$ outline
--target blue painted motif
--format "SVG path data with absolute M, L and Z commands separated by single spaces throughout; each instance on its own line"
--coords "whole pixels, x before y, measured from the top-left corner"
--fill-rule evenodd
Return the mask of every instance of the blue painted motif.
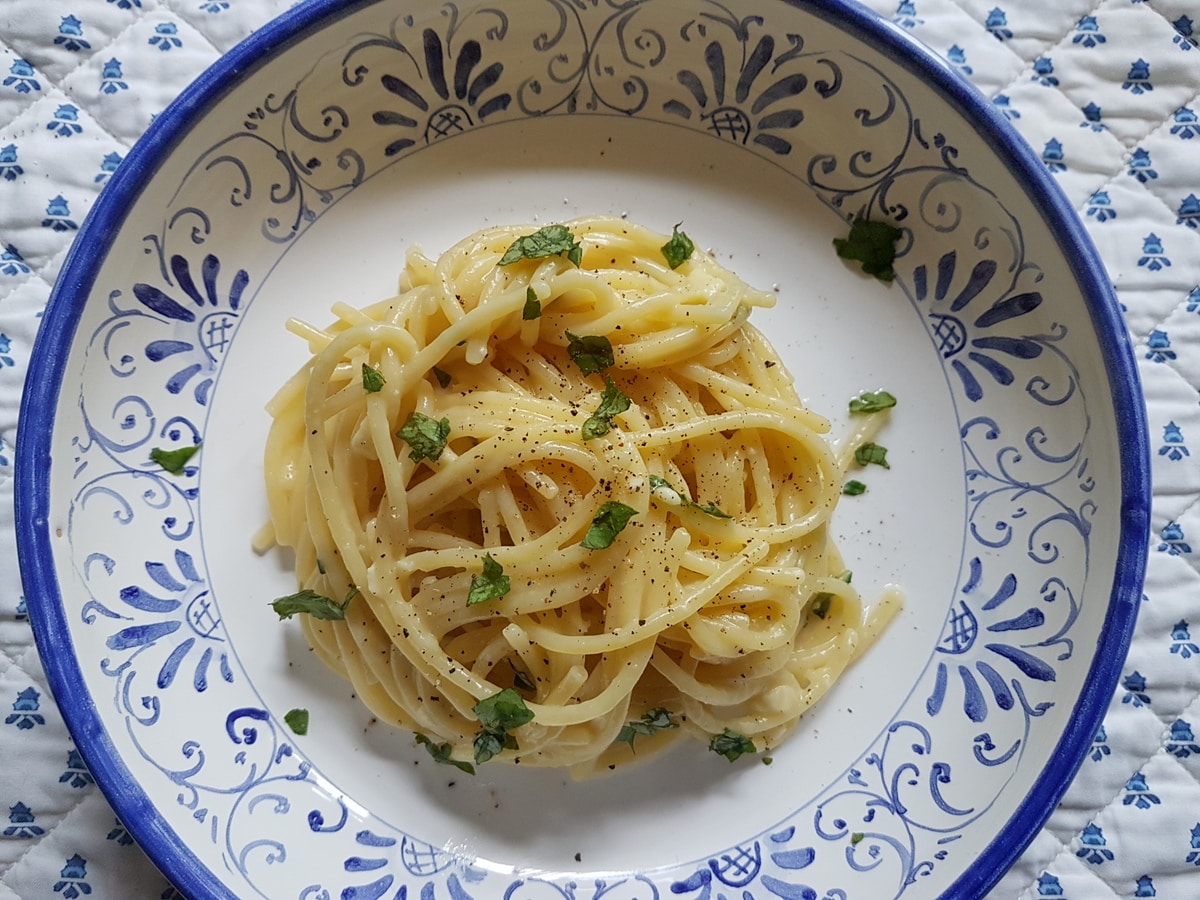
M 1164 745 L 1166 752 L 1181 759 L 1185 759 L 1193 755 L 1200 755 L 1200 745 L 1197 741 L 1192 724 L 1184 719 L 1177 719 L 1170 725 L 1170 737 Z
M 1188 622 L 1182 619 L 1172 628 L 1170 654 L 1179 656 L 1184 659 L 1200 654 L 1200 647 L 1191 639 Z
M 1177 462 L 1189 456 L 1190 452 L 1187 446 L 1181 428 L 1172 420 L 1164 426 L 1163 442 L 1158 451 L 1158 455 L 1167 457 L 1170 461 Z M 1189 311 L 1195 311 L 1189 307 Z
M 11 340 L 7 334 L 0 332 L 0 368 L 14 366 L 15 362 L 11 354 Z
M 124 90 L 128 90 L 129 86 L 124 79 L 121 61 L 114 57 L 104 63 L 101 72 L 100 90 L 103 94 L 112 95 Z
M 911 29 L 921 24 L 924 24 L 924 19 L 918 17 L 916 6 L 914 0 L 900 0 L 897 7 L 893 20 L 897 24 L 907 29 Z
M 1122 85 L 1122 90 L 1127 90 L 1136 95 L 1151 92 L 1154 88 L 1151 81 L 1150 64 L 1145 60 L 1140 58 L 1132 63 L 1126 79 Z
M 1044 86 L 1055 87 L 1059 86 L 1059 79 L 1054 74 L 1054 66 L 1052 60 L 1048 57 L 1041 57 L 1033 61 L 1031 80 L 1032 80 Z
M 60 873 L 60 880 L 55 883 L 53 887 L 54 893 L 59 894 L 66 900 L 74 900 L 92 893 L 92 887 L 87 881 L 86 860 L 77 853 L 67 860 Z
M 134 843 L 134 839 L 126 827 L 118 820 L 116 820 L 112 829 L 110 829 L 106 836 L 106 840 L 115 842 L 121 846 L 130 846 Z
M 1147 340 L 1147 351 L 1144 357 L 1152 362 L 1161 363 L 1173 361 L 1177 358 L 1177 353 L 1171 346 L 1170 338 L 1167 332 L 1156 328 L 1149 333 Z
M 1171 261 L 1166 254 L 1162 239 L 1156 233 L 1150 233 L 1143 240 L 1142 253 L 1137 262 L 1138 267 L 1144 267 L 1153 272 L 1158 271 L 1171 266 Z
M 60 46 L 69 51 L 76 52 L 91 49 L 90 43 L 83 38 L 83 30 L 82 23 L 75 15 L 69 15 L 62 18 L 59 28 L 59 34 L 55 37 L 53 42 L 56 46 Z
M 1055 897 L 1059 898 L 1064 897 L 1064 892 L 1059 879 L 1055 876 L 1047 872 L 1043 872 L 1036 880 L 1036 888 L 1038 893 L 1038 897 Z
M 1123 678 L 1122 685 L 1125 691 L 1122 697 L 1122 704 L 1130 704 L 1136 707 L 1147 706 L 1151 704 L 1151 699 L 1147 689 L 1146 678 L 1136 670 Z
M 11 63 L 9 73 L 0 84 L 5 87 L 9 87 L 19 94 L 28 94 L 41 91 L 41 85 L 37 78 L 33 66 L 23 59 L 18 58 Z
M 1082 847 L 1075 852 L 1077 857 L 1092 865 L 1101 865 L 1114 859 L 1114 854 L 1107 846 L 1107 841 L 1100 827 L 1092 823 L 1084 828 L 1079 837 Z
M 1192 109 L 1183 106 L 1172 115 L 1172 124 L 1169 130 L 1170 134 L 1184 140 L 1189 140 L 1200 134 L 1200 119 Z
M 1176 33 L 1173 37 L 1173 42 L 1183 50 L 1187 51 L 1195 47 L 1200 40 L 1195 33 L 1195 24 L 1191 18 L 1182 15 L 1172 22 Z
M 18 164 L 18 145 L 10 143 L 0 148 L 0 178 L 10 182 L 16 180 L 19 176 L 24 174 L 24 169 Z
M 78 224 L 72 219 L 68 201 L 60 194 L 48 202 L 46 209 L 46 217 L 42 221 L 41 226 L 57 232 L 73 231 L 78 229 Z
M 1042 153 L 1042 159 L 1050 173 L 1059 173 L 1064 172 L 1068 169 L 1065 160 L 1064 151 L 1062 143 L 1058 139 L 1051 138 L 1045 143 Z
M 1148 809 L 1153 806 L 1161 804 L 1161 799 L 1151 791 L 1142 772 L 1138 772 L 1129 779 L 1125 786 L 1125 793 L 1122 799 L 1122 806 L 1132 806 L 1138 809 Z
M 229 0 L 206 0 L 199 3 L 199 9 L 204 12 L 211 14 L 217 14 L 227 10 L 231 7 Z
M 46 125 L 46 129 L 53 132 L 56 137 L 68 138 L 81 133 L 83 128 L 79 121 L 79 109 L 72 104 L 66 103 L 58 106 L 51 121 Z
M 72 788 L 81 789 L 94 784 L 94 778 L 86 766 L 76 748 L 71 748 L 68 753 L 66 768 L 59 778 L 59 783 L 66 784 Z
M 1092 747 L 1088 757 L 1094 762 L 1100 762 L 1106 757 L 1111 755 L 1111 749 L 1108 745 L 1108 739 L 1106 729 L 1103 724 L 1098 729 L 1097 733 L 1093 739 Z
M 0 274 L 8 276 L 16 276 L 30 273 L 30 269 L 15 246 L 11 244 L 5 244 L 0 255 Z
M 998 40 L 1003 41 L 1013 38 L 1013 33 L 1008 26 L 1007 15 L 1002 9 L 995 7 L 988 14 L 984 24 L 985 29 Z
M 43 828 L 35 824 L 36 818 L 31 809 L 23 803 L 19 801 L 10 807 L 9 824 L 2 832 L 3 837 L 23 839 L 40 837 L 46 833 Z
M 1198 866 L 1200 866 L 1200 823 L 1197 823 L 1190 831 L 1191 838 L 1190 845 L 1192 849 L 1185 857 L 1185 862 Z
M 5 724 L 13 726 L 21 730 L 29 730 L 45 724 L 45 717 L 39 712 L 40 706 L 40 693 L 32 686 L 24 689 L 17 694 L 17 698 L 12 705 L 13 711 L 6 717 Z
M 1080 127 L 1089 129 L 1095 132 L 1100 132 L 1106 130 L 1107 126 L 1102 122 L 1102 111 L 1100 106 L 1092 102 L 1081 108 L 1084 115 L 1084 121 L 1080 123 Z
M 959 72 L 965 76 L 973 74 L 973 68 L 967 64 L 965 50 L 956 44 L 945 51 L 945 57 Z
M 1190 194 L 1182 200 L 1178 209 L 1176 224 L 1181 224 L 1193 229 L 1200 227 L 1200 199 L 1194 194 Z
M 115 172 L 120 163 L 124 160 L 120 153 L 114 151 L 105 155 L 101 162 L 99 173 L 94 178 L 95 183 L 102 183 L 106 181 L 111 174 Z
M 1133 896 L 1136 898 L 1152 898 L 1157 897 L 1157 892 L 1153 884 L 1153 878 L 1149 875 L 1143 875 L 1138 878 Z
M 1102 223 L 1115 219 L 1118 215 L 1117 211 L 1113 208 L 1111 198 L 1108 192 L 1103 190 L 1099 190 L 1092 194 L 1087 203 L 1086 216 Z
M 1128 173 L 1142 183 L 1158 179 L 1158 174 L 1153 165 L 1149 151 L 1138 147 L 1132 152 L 1128 168 Z
M 148 40 L 148 44 L 164 52 L 169 51 L 174 48 L 182 48 L 182 41 L 178 36 L 178 26 L 173 22 L 161 22 L 155 25 L 155 33 Z
M 1162 529 L 1160 542 L 1157 548 L 1159 552 L 1166 552 L 1170 555 L 1178 555 L 1191 552 L 1191 548 L 1187 541 L 1181 525 L 1177 522 L 1170 522 Z
M 1005 94 L 1001 93 L 996 95 L 992 101 L 995 108 L 1003 114 L 1006 119 L 1013 120 L 1021 119 L 1021 114 L 1011 103 L 1011 99 Z
M 1106 43 L 1107 39 L 1101 31 L 1096 16 L 1088 15 L 1081 18 L 1077 25 L 1071 43 L 1090 49 L 1102 44 Z

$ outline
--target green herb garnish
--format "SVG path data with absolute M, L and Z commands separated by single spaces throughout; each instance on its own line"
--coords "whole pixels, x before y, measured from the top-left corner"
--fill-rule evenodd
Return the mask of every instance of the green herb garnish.
M 865 493 L 867 489 L 867 485 L 860 481 L 852 479 L 846 482 L 843 487 L 842 493 L 848 496 L 857 496 Z
M 513 685 L 515 689 L 530 693 L 536 693 L 536 685 L 530 675 L 524 671 L 513 667 Z
M 823 620 L 828 614 L 831 602 L 833 598 L 833 594 L 828 592 L 818 592 L 814 597 L 811 604 L 810 609 L 813 615 Z
M 193 446 L 183 447 L 173 450 L 164 450 L 156 447 L 150 451 L 150 458 L 168 472 L 177 475 L 184 471 L 185 465 L 200 448 L 201 444 L 197 443 Z
M 891 282 L 895 276 L 893 265 L 896 254 L 896 244 L 902 235 L 901 230 L 885 222 L 872 221 L 859 217 L 853 221 L 847 238 L 833 238 L 833 244 L 838 256 L 844 259 L 860 261 L 864 272 L 886 282 Z
M 584 376 L 603 371 L 615 364 L 615 359 L 611 343 L 607 337 L 599 335 L 578 336 L 566 331 L 568 342 L 567 353 L 577 365 Z
M 536 295 L 535 291 L 532 287 L 528 287 L 526 293 L 526 297 L 522 312 L 522 319 L 526 321 L 537 319 L 541 316 L 541 304 Z
M 751 738 L 725 727 L 722 734 L 714 736 L 709 742 L 709 749 L 713 752 L 723 756 L 731 763 L 744 754 L 758 752 Z
M 475 774 L 474 766 L 469 762 L 453 759 L 451 755 L 453 748 L 448 742 L 436 743 L 425 735 L 418 732 L 415 736 L 417 743 L 423 745 L 434 760 L 439 763 L 453 766 L 466 773 L 471 775 Z
M 631 517 L 637 513 L 635 509 L 618 501 L 606 501 L 596 514 L 581 544 L 588 549 L 603 549 L 611 546 L 617 536 L 626 526 Z
M 523 259 L 535 259 L 564 254 L 574 265 L 580 266 L 582 258 L 582 247 L 565 225 L 553 224 L 541 228 L 532 234 L 523 236 L 513 242 L 499 261 L 499 265 L 508 265 Z
M 857 464 L 862 465 L 874 464 L 886 468 L 890 468 L 887 458 L 887 448 L 873 442 L 862 445 L 855 450 L 854 458 Z
M 665 708 L 657 707 L 643 714 L 639 720 L 627 722 L 621 729 L 614 742 L 628 743 L 633 749 L 635 738 L 640 735 L 648 736 L 659 731 L 678 728 L 678 724 L 671 719 L 672 713 Z
M 483 561 L 482 573 L 472 575 L 468 591 L 467 602 L 468 606 L 499 598 L 508 593 L 511 587 L 510 578 L 503 574 L 503 567 L 489 554 L 485 554 Z
M 612 418 L 630 408 L 630 399 L 623 394 L 610 377 L 605 375 L 605 387 L 601 396 L 601 401 L 596 412 L 585 421 L 582 427 L 582 433 L 584 441 L 607 434 L 610 429 Z
M 440 387 L 447 388 L 451 382 L 451 378 L 450 374 L 435 366 L 436 367 L 432 367 L 432 371 Z
M 896 398 L 886 390 L 871 392 L 864 392 L 849 402 L 849 413 L 854 414 L 864 414 L 878 412 L 895 406 L 897 402 Z
M 436 420 L 414 410 L 405 423 L 396 433 L 396 437 L 406 442 L 411 447 L 410 459 L 418 462 L 424 459 L 437 460 L 445 448 L 450 431 L 450 423 L 448 418 Z
M 532 721 L 534 715 L 514 689 L 506 688 L 479 702 L 472 708 L 483 728 L 474 738 L 475 764 L 483 764 L 504 749 L 519 749 L 515 738 L 506 732 Z
M 379 392 L 385 383 L 385 379 L 380 370 L 363 363 L 362 366 L 362 384 L 365 391 L 369 393 Z
M 861 832 L 853 832 L 850 836 L 850 841 L 852 845 L 856 845 L 862 841 L 865 837 L 865 834 Z
M 676 269 L 691 256 L 695 248 L 690 238 L 684 232 L 680 231 L 678 224 L 673 227 L 672 237 L 666 244 L 662 246 L 661 250 L 669 266 L 672 270 Z
M 307 734 L 309 723 L 309 710 L 301 708 L 294 708 L 285 713 L 284 720 L 290 729 L 296 734 L 302 736 Z
M 290 618 L 297 614 L 306 614 L 314 618 L 325 620 L 344 620 L 346 607 L 358 592 L 355 588 L 350 592 L 344 602 L 340 604 L 333 600 L 310 589 L 304 589 L 296 593 L 276 599 L 270 604 L 281 620 Z
M 656 475 L 651 474 L 648 478 L 650 487 L 652 491 L 663 489 L 679 501 L 660 497 L 670 504 L 690 507 L 714 517 L 728 519 L 733 517 L 724 512 L 717 506 L 711 503 L 700 503 L 690 500 L 684 493 L 673 486 L 666 480 Z

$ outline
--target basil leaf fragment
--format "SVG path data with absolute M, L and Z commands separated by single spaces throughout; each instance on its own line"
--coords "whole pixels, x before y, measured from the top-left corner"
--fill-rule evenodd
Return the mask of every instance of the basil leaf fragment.
M 602 371 L 614 365 L 615 357 L 611 343 L 607 337 L 599 335 L 578 336 L 566 331 L 568 342 L 567 353 L 585 376 Z
M 897 399 L 886 390 L 871 392 L 864 392 L 849 402 L 849 413 L 854 414 L 864 414 L 877 412 L 896 406 Z
M 815 595 L 810 606 L 811 613 L 820 619 L 824 620 L 828 614 L 833 595 L 828 592 L 820 592 Z
M 885 282 L 891 282 L 895 277 L 893 266 L 896 254 L 896 244 L 902 235 L 901 230 L 885 222 L 868 220 L 862 217 L 856 217 L 846 238 L 834 238 L 833 243 L 838 256 L 844 259 L 862 262 L 862 271 Z
M 583 440 L 587 440 L 604 435 L 610 430 L 612 418 L 629 409 L 631 401 L 623 394 L 610 377 L 606 375 L 604 392 L 602 392 L 600 404 L 596 412 L 585 421 L 582 427 Z
M 869 442 L 857 448 L 854 455 L 855 461 L 860 465 L 875 464 L 890 469 L 887 459 L 887 448 L 873 442 Z
M 505 749 L 519 749 L 516 739 L 507 732 L 530 722 L 535 716 L 514 688 L 506 688 L 479 702 L 472 709 L 484 728 L 474 737 L 475 764 L 482 764 Z
M 284 720 L 290 729 L 296 734 L 302 736 L 307 734 L 309 723 L 309 710 L 301 708 L 294 708 L 285 713 Z
M 612 545 L 617 535 L 626 527 L 628 521 L 637 513 L 635 509 L 618 501 L 606 501 L 596 514 L 581 544 L 588 549 L 604 549 Z
M 168 472 L 177 475 L 183 472 L 188 461 L 199 451 L 201 444 L 197 443 L 193 446 L 183 447 L 173 450 L 164 450 L 156 447 L 150 451 L 150 458 Z
M 710 740 L 709 749 L 713 752 L 723 756 L 731 763 L 744 754 L 757 752 L 757 749 L 751 739 L 729 728 L 725 728 L 722 734 L 715 736 Z
M 671 505 L 687 506 L 717 518 L 729 519 L 733 517 L 721 510 L 716 504 L 708 503 L 701 503 L 690 500 L 684 492 L 677 489 L 666 480 L 656 475 L 650 474 L 648 478 L 650 489 L 659 498 Z
M 435 460 L 439 458 L 447 443 L 450 430 L 450 423 L 448 418 L 436 420 L 421 413 L 414 411 L 396 433 L 396 437 L 406 442 L 412 448 L 409 456 L 411 460 L 418 462 L 424 459 Z
M 520 237 L 511 244 L 499 261 L 499 266 L 508 265 L 523 259 L 535 259 L 564 254 L 570 262 L 577 266 L 581 265 L 582 255 L 582 247 L 565 225 L 553 224 L 542 227 L 532 234 Z
M 856 845 L 861 842 L 865 838 L 865 834 L 861 832 L 853 832 L 850 836 L 850 842 L 852 845 Z
M 637 735 L 647 736 L 665 730 L 679 728 L 678 724 L 671 719 L 672 713 L 663 707 L 658 707 L 645 712 L 639 720 L 627 722 L 621 729 L 614 742 L 628 743 L 632 750 Z
M 511 588 L 511 584 L 509 576 L 504 575 L 502 566 L 489 554 L 484 555 L 482 573 L 472 575 L 468 591 L 467 602 L 468 606 L 499 598 L 508 593 Z
M 466 773 L 471 775 L 475 774 L 474 766 L 469 762 L 453 759 L 451 755 L 453 748 L 448 742 L 435 742 L 423 734 L 417 733 L 415 737 L 417 743 L 424 746 L 431 757 L 439 763 L 453 766 Z
M 686 233 L 679 230 L 678 224 L 673 227 L 672 237 L 661 249 L 665 259 L 672 270 L 676 269 L 690 258 L 695 249 L 694 244 Z
M 522 319 L 526 321 L 537 319 L 541 316 L 541 304 L 536 295 L 535 290 L 531 287 L 527 287 L 526 297 L 522 312 Z
M 369 393 L 375 393 L 380 391 L 386 382 L 380 370 L 363 363 L 362 366 L 362 383 L 364 390 Z
M 842 494 L 849 496 L 857 496 L 865 493 L 867 489 L 867 485 L 862 482 L 855 479 L 851 479 L 846 482 L 843 487 Z
M 451 378 L 450 374 L 435 366 L 436 367 L 432 367 L 432 372 L 441 388 L 447 388 L 451 382 Z
M 281 620 L 288 619 L 297 614 L 306 614 L 314 618 L 331 621 L 345 619 L 345 611 L 351 601 L 358 593 L 357 589 L 352 590 L 341 604 L 310 589 L 304 589 L 296 593 L 275 599 L 270 604 Z

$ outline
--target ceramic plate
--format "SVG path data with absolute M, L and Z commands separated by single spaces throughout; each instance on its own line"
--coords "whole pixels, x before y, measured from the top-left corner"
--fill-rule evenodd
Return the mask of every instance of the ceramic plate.
M 982 895 L 1037 831 L 1085 754 L 1110 696 L 1133 622 L 1147 542 L 1147 449 L 1137 379 L 1110 286 L 1074 215 L 1039 162 L 969 86 L 898 30 L 850 3 L 744 0 L 319 2 L 301 6 L 233 51 L 162 114 L 113 177 L 74 245 L 46 314 L 22 414 L 18 461 L 22 575 L 44 664 L 82 754 L 127 827 L 184 893 L 206 897 L 564 900 L 963 897 Z M 406 734 L 375 722 L 267 605 L 295 588 L 285 557 L 249 546 L 267 511 L 261 485 L 266 401 L 306 354 L 283 327 L 289 315 L 324 323 L 335 301 L 361 305 L 392 295 L 409 244 L 434 253 L 489 223 L 546 224 L 592 213 L 621 215 L 668 233 L 677 222 L 723 263 L 779 299 L 754 317 L 786 359 L 808 404 L 844 427 L 847 398 L 883 386 L 900 398 L 883 435 L 890 465 L 855 473 L 869 491 L 840 504 L 834 532 L 865 596 L 900 584 L 906 607 L 880 640 L 772 756 L 729 762 L 697 745 L 592 781 L 495 764 L 472 778 L 435 762 Z M 894 283 L 878 282 L 835 256 L 831 243 L 861 214 L 902 228 Z M 150 449 L 203 445 L 179 476 L 150 462 Z M 311 710 L 309 734 L 295 736 L 282 719 L 295 706 Z

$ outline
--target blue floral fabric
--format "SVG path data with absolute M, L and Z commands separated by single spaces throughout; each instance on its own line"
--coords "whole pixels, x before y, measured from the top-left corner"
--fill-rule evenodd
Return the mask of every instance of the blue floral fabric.
M 1200 895 L 1200 409 L 1200 5 L 1190 0 L 868 0 L 868 5 L 933 48 L 979 89 L 1030 143 L 1073 203 L 1105 260 L 1137 351 L 1154 449 L 1153 535 L 1147 581 L 1137 631 L 1117 689 L 1087 758 L 1056 812 L 991 896 L 998 899 L 1144 897 L 1194 899 Z M 156 113 L 221 53 L 290 4 L 287 0 L 5 0 L 0 6 L 0 574 L 0 859 L 0 900 L 85 897 L 168 898 L 179 896 L 143 855 L 101 796 L 62 722 L 34 650 L 16 567 L 11 471 L 19 401 L 38 320 L 69 245 L 98 193 Z

